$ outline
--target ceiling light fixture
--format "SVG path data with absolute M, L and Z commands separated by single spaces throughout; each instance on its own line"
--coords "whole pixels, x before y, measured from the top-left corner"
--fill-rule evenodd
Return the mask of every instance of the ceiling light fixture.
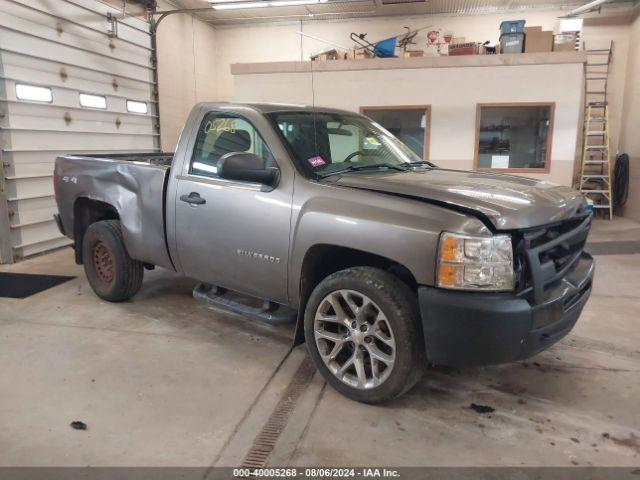
M 212 6 L 213 9 L 218 10 L 222 10 L 245 9 L 254 8 L 269 7 L 269 2 L 245 2 L 214 4 Z
M 320 3 L 319 0 L 277 0 L 270 2 L 271 7 L 272 6 L 288 6 L 307 5 Z
M 611 2 L 613 0 L 593 0 L 582 6 L 572 10 L 567 13 L 566 17 L 573 17 L 584 13 L 588 13 L 595 10 L 599 10 L 603 4 Z
M 297 6 L 319 4 L 328 2 L 328 0 L 282 0 L 264 1 L 256 2 L 230 1 L 219 2 L 213 1 L 212 8 L 216 10 L 226 10 L 243 9 L 267 7 Z

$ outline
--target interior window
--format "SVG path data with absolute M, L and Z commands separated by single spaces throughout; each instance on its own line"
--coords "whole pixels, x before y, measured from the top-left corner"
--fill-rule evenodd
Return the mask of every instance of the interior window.
M 429 119 L 429 107 L 421 106 L 403 106 L 401 107 L 362 107 L 362 113 L 381 125 L 411 149 L 415 154 L 424 159 L 428 158 Z
M 549 167 L 549 158 L 553 107 L 549 103 L 540 105 L 518 105 L 514 106 L 484 105 L 479 106 L 477 133 L 478 142 L 477 168 L 482 169 L 545 169 Z
M 225 113 L 211 112 L 203 120 L 197 134 L 189 173 L 196 175 L 218 178 L 218 164 L 221 157 L 229 153 L 235 152 L 242 153 L 252 153 L 262 158 L 267 162 L 267 167 L 275 164 L 272 154 L 257 130 L 244 118 Z

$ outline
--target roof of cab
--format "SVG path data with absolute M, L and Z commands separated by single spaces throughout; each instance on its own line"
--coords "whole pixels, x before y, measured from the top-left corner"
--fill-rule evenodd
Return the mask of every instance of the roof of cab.
M 320 112 L 346 114 L 354 114 L 355 112 L 325 107 L 296 104 L 272 103 L 232 102 L 217 102 L 213 103 L 207 102 L 202 104 L 212 108 L 218 108 L 222 107 L 231 108 L 235 107 L 246 108 L 250 108 L 263 114 L 278 112 Z

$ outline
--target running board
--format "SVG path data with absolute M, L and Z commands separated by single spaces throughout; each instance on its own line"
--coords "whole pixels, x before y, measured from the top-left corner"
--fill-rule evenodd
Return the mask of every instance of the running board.
M 211 286 L 202 283 L 198 283 L 193 290 L 193 296 L 195 300 L 201 303 L 233 313 L 263 321 L 267 323 L 274 324 L 292 323 L 296 321 L 297 317 L 297 312 L 290 308 L 268 300 L 264 301 L 262 307 L 258 308 L 247 305 L 233 299 L 225 297 L 227 290 L 221 287 Z

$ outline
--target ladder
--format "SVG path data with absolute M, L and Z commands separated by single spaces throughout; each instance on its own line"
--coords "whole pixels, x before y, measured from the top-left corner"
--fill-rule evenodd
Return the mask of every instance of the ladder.
M 585 65 L 585 110 L 583 136 L 583 151 L 579 190 L 593 202 L 593 208 L 607 213 L 609 220 L 613 218 L 612 186 L 611 177 L 609 122 L 607 95 L 608 76 L 613 46 L 612 41 L 608 49 L 586 50 L 587 58 Z

